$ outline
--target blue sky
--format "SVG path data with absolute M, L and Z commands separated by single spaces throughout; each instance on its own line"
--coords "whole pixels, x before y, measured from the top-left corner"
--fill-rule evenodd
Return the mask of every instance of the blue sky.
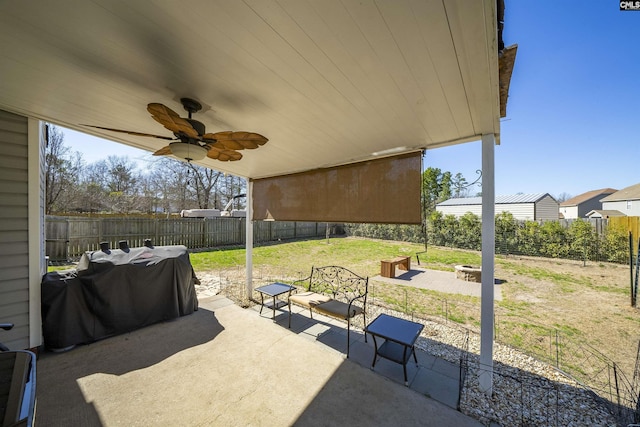
M 592 190 L 609 187 L 620 189 L 640 182 L 640 97 L 640 11 L 619 11 L 619 0 L 552 1 L 548 0 L 506 0 L 504 39 L 506 45 L 519 44 L 510 90 L 506 117 L 501 122 L 501 144 L 495 149 L 496 195 L 506 195 L 520 193 L 549 193 L 555 197 L 563 193 L 573 196 Z M 470 182 L 477 178 L 476 170 L 481 169 L 481 143 L 475 142 L 456 146 L 426 151 L 425 166 L 462 174 Z M 113 154 L 129 156 L 141 166 L 152 157 L 146 152 L 65 130 L 65 144 L 82 153 L 87 163 L 102 159 Z

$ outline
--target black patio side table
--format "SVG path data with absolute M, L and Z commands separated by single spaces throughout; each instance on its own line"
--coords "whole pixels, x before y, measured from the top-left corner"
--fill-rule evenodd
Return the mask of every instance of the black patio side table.
M 408 361 L 412 355 L 417 366 L 417 358 L 415 352 L 414 344 L 425 325 L 384 314 L 381 314 L 364 329 L 365 333 L 369 333 L 373 337 L 375 352 L 371 368 L 373 370 L 375 366 L 378 356 L 403 365 L 405 386 L 408 386 L 408 381 L 406 367 Z M 375 337 L 382 338 L 384 341 L 379 347 Z
M 287 302 L 277 299 L 277 297 L 286 293 L 290 294 L 296 287 L 290 285 L 279 283 L 273 283 L 271 284 L 262 286 L 254 289 L 260 293 L 261 299 L 261 304 L 260 315 L 264 306 L 265 307 L 272 308 L 273 312 L 272 318 L 275 322 L 275 310 L 280 308 L 288 304 L 288 300 Z M 266 295 L 272 297 L 274 301 L 270 301 L 264 302 L 264 296 Z

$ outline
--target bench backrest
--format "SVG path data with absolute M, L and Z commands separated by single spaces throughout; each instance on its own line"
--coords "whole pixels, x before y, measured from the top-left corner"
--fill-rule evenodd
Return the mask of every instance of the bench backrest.
M 365 306 L 368 289 L 368 278 L 362 277 L 343 267 L 335 266 L 325 266 L 323 267 L 312 267 L 312 269 L 307 290 L 332 296 L 333 299 L 351 302 L 357 299 Z

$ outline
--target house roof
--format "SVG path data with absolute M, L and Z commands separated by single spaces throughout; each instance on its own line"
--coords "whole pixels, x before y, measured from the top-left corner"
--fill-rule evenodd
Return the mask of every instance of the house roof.
M 613 217 L 626 216 L 625 214 L 617 210 L 592 210 L 586 214 L 586 217 L 591 218 L 606 218 Z
M 633 185 L 620 190 L 602 199 L 601 198 L 601 202 L 612 202 L 619 201 L 636 200 L 640 200 L 640 183 Z
M 495 204 L 512 204 L 535 203 L 546 197 L 552 197 L 547 193 L 537 193 L 531 194 L 504 195 L 503 196 L 497 195 L 495 197 Z M 482 205 L 482 197 L 471 197 L 467 198 L 451 198 L 436 205 L 438 206 L 450 206 L 473 205 Z
M 608 195 L 616 192 L 618 190 L 611 188 L 606 188 L 602 189 L 589 191 L 569 199 L 559 204 L 561 207 L 565 207 L 576 206 L 592 199 L 599 196 Z
M 206 125 L 207 131 L 242 130 L 260 133 L 270 140 L 257 150 L 244 150 L 241 161 L 223 162 L 207 158 L 195 163 L 238 176 L 253 178 L 275 176 L 478 140 L 488 133 L 500 137 L 500 109 L 505 107 L 515 48 L 502 55 L 502 0 L 424 2 L 371 1 L 318 3 L 312 2 L 254 2 L 195 0 L 155 2 L 134 2 L 57 0 L 0 2 L 0 44 L 3 48 L 0 64 L 0 109 L 39 119 L 153 152 L 166 145 L 167 141 L 87 127 L 92 125 L 158 135 L 173 136 L 151 118 L 145 107 L 152 102 L 161 103 L 186 117 L 179 100 L 183 97 L 195 98 L 205 107 L 193 117 Z

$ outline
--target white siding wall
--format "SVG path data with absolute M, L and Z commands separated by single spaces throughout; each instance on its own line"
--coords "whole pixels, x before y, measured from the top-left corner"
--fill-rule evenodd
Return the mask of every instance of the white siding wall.
M 557 220 L 559 217 L 559 205 L 551 196 L 547 196 L 535 203 L 518 203 L 496 204 L 495 209 L 495 214 L 497 215 L 503 212 L 509 212 L 518 220 Z M 468 212 L 481 216 L 481 205 L 458 205 L 448 206 L 437 206 L 436 210 L 446 215 L 454 215 L 458 218 Z
M 28 155 L 28 119 L 17 115 L 0 110 L 0 182 L 0 322 L 12 322 L 16 325 L 13 330 L 2 333 L 2 342 L 12 349 L 24 349 L 30 347 L 29 300 L 29 233 L 28 220 L 29 216 Z
M 465 213 L 470 212 L 480 217 L 482 212 L 482 205 L 460 205 L 458 206 L 436 206 L 436 210 L 443 213 L 443 215 L 453 215 L 457 217 L 462 217 Z
M 640 216 L 640 200 L 632 200 L 629 207 L 628 201 L 604 202 L 602 209 L 605 210 L 617 210 L 626 215 L 627 216 Z
M 535 220 L 557 220 L 559 217 L 559 203 L 549 196 L 545 196 L 535 204 Z
M 578 206 L 572 206 L 568 207 L 561 207 L 559 208 L 559 212 L 563 215 L 565 219 L 576 219 L 579 217 L 578 214 Z
M 511 212 L 516 220 L 534 220 L 534 203 L 523 203 L 521 204 L 496 204 L 495 209 L 495 214 L 497 215 L 503 212 Z M 437 206 L 436 210 L 443 213 L 445 215 L 455 215 L 456 217 L 460 217 L 466 213 L 471 212 L 480 217 L 481 217 L 482 205 L 460 205 L 458 206 Z
M 535 205 L 532 203 L 512 203 L 510 204 L 500 204 L 496 205 L 496 214 L 503 212 L 511 212 L 515 219 L 520 220 L 535 220 Z

